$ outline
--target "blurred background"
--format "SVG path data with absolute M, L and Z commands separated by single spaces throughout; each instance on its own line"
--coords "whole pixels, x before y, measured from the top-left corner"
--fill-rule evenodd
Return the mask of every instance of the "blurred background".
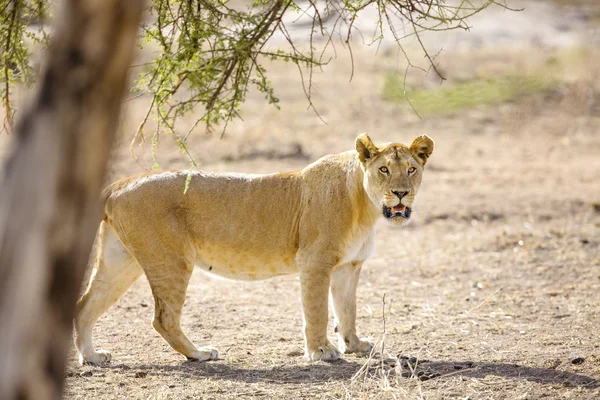
M 244 165 L 259 158 L 265 161 L 306 156 L 313 160 L 325 154 L 350 149 L 358 132 L 369 132 L 378 141 L 410 141 L 416 134 L 427 133 L 438 140 L 456 142 L 455 134 L 495 137 L 511 134 L 522 140 L 544 137 L 559 143 L 593 131 L 594 117 L 598 111 L 597 84 L 599 71 L 597 49 L 600 42 L 598 6 L 593 0 L 559 1 L 512 1 L 508 6 L 523 11 L 510 11 L 494 5 L 468 20 L 470 31 L 424 32 L 421 37 L 445 81 L 434 72 L 414 36 L 408 36 L 400 41 L 402 51 L 387 28 L 381 41 L 374 41 L 378 16 L 370 8 L 358 17 L 350 46 L 335 36 L 324 57 L 331 60 L 320 70 L 316 67 L 311 75 L 299 73 L 294 65 L 276 62 L 267 65 L 267 73 L 279 98 L 281 110 L 267 104 L 261 93 L 250 93 L 241 114 L 242 119 L 229 124 L 224 134 L 218 128 L 214 135 L 205 135 L 202 126 L 193 130 L 191 154 L 202 165 L 234 165 L 244 160 Z M 122 134 L 126 143 L 146 113 L 149 99 L 143 97 L 124 103 Z M 285 16 L 293 39 L 307 47 L 311 28 L 311 15 L 290 12 Z M 189 160 L 161 150 L 156 152 L 158 164 L 163 168 L 188 167 Z M 178 134 L 184 135 L 196 121 L 199 113 L 191 113 L 179 122 Z M 271 50 L 287 46 L 285 39 L 277 32 L 267 45 Z M 148 61 L 155 50 L 146 46 L 138 56 L 138 65 Z M 397 30 L 408 35 L 412 28 L 400 19 L 394 22 Z M 175 141 L 161 136 L 158 149 L 167 149 Z M 318 51 L 325 47 L 326 39 L 315 35 L 315 46 Z M 310 82 L 313 108 L 309 107 L 305 92 Z M 133 152 L 140 157 L 152 156 L 142 147 Z M 141 168 L 152 168 L 152 164 L 144 161 Z M 414 67 L 407 68 L 407 58 Z
M 403 38 L 400 49 L 390 33 L 372 44 L 378 14 L 367 11 L 359 17 L 349 46 L 337 37 L 327 51 L 332 61 L 311 74 L 311 108 L 305 92 L 310 77 L 290 64 L 273 62 L 265 64 L 281 109 L 267 104 L 262 93 L 250 92 L 238 119 L 230 123 L 224 133 L 206 134 L 200 125 L 188 139 L 190 154 L 202 170 L 263 173 L 296 170 L 326 154 L 353 149 L 356 135 L 367 131 L 375 143 L 394 142 L 409 144 L 416 135 L 427 134 L 437 143 L 427 168 L 410 227 L 398 229 L 380 221 L 375 255 L 365 264 L 359 296 L 358 328 L 365 335 L 382 339 L 382 297 L 385 292 L 386 347 L 392 355 L 402 352 L 426 359 L 448 361 L 434 365 L 444 374 L 454 361 L 473 360 L 480 365 L 475 371 L 420 383 L 406 381 L 391 387 L 396 396 L 439 398 L 455 396 L 486 398 L 594 398 L 599 396 L 600 360 L 598 334 L 600 312 L 600 3 L 596 0 L 514 0 L 506 3 L 517 12 L 494 5 L 469 19 L 470 31 L 424 32 L 421 37 L 445 81 L 432 71 L 416 37 Z M 84 397 L 92 387 L 99 399 L 118 395 L 166 398 L 235 396 L 258 390 L 272 397 L 291 395 L 301 398 L 307 384 L 341 397 L 347 390 L 364 399 L 381 394 L 381 379 L 370 377 L 363 386 L 353 386 L 356 360 L 334 369 L 320 368 L 318 377 L 301 369 L 287 368 L 286 363 L 301 364 L 300 307 L 296 277 L 283 277 L 259 283 L 229 282 L 197 273 L 192 277 L 184 319 L 184 328 L 196 342 L 209 342 L 222 350 L 224 363 L 180 366 L 180 360 L 151 328 L 151 295 L 143 279 L 99 322 L 98 347 L 109 347 L 122 365 L 99 373 L 90 367 L 82 373 L 72 360 L 67 395 Z M 152 123 L 148 122 L 142 141 L 130 142 L 151 101 L 149 95 L 124 102 L 118 142 L 109 166 L 108 181 L 157 167 L 165 169 L 186 168 L 191 164 L 171 134 L 152 139 Z M 291 35 L 305 47 L 312 27 L 301 13 L 290 13 Z M 180 119 L 177 132 L 184 136 L 199 117 L 194 111 Z M 130 369 L 140 365 L 153 376 L 140 387 Z M 149 61 L 155 49 L 148 45 L 138 52 L 136 65 Z M 274 49 L 285 44 L 285 39 L 275 34 L 267 45 Z M 10 135 L 0 136 L 0 153 L 7 150 Z M 255 377 L 255 371 L 263 371 L 273 383 Z M 587 361 L 575 364 L 570 362 L 579 355 Z M 324 45 L 326 40 L 315 38 L 315 46 Z M 167 363 L 170 370 L 151 366 Z

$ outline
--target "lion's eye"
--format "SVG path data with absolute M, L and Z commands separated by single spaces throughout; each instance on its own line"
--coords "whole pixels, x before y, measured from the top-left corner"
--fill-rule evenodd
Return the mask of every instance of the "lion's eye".
M 389 172 L 388 168 L 386 167 L 381 167 L 380 166 L 379 171 L 385 174 L 388 174 Z
M 408 169 L 408 173 L 411 174 L 415 172 L 416 170 L 416 168 L 414 167 L 412 167 Z

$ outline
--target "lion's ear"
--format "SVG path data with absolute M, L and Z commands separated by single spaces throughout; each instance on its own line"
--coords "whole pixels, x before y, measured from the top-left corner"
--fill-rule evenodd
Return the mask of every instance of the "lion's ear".
M 434 149 L 434 142 L 431 138 L 426 135 L 422 135 L 414 139 L 414 140 L 410 146 L 410 150 L 413 156 L 424 165 L 425 165 L 428 159 L 432 153 Z
M 374 144 L 370 138 L 365 132 L 357 137 L 355 143 L 358 154 L 359 160 L 364 164 L 370 159 L 376 156 L 379 152 L 378 148 Z

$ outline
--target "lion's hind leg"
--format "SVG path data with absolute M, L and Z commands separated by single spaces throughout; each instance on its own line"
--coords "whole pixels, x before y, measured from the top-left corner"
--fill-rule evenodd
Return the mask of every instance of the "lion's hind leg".
M 92 330 L 97 320 L 114 304 L 141 275 L 143 271 L 135 259 L 122 244 L 116 232 L 106 222 L 102 222 L 99 231 L 97 256 L 86 292 L 77 303 L 77 314 L 75 320 L 75 342 L 79 355 L 79 363 L 100 364 L 110 361 L 112 355 L 104 350 L 95 350 L 92 341 Z
M 156 331 L 169 343 L 171 347 L 191 360 L 206 361 L 218 358 L 218 351 L 212 347 L 196 347 L 182 330 L 180 323 L 182 311 L 185 300 L 187 288 L 193 269 L 192 263 L 177 259 L 175 254 L 165 257 L 166 263 L 157 262 L 156 259 L 140 260 L 150 284 L 155 301 L 155 314 L 152 324 Z

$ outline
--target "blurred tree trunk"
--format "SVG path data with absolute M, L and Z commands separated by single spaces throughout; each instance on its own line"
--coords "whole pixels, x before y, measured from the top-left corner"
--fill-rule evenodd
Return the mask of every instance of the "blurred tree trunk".
M 13 149 L 4 167 L 0 192 L 0 399 L 59 399 L 62 394 L 66 356 L 71 345 L 72 325 L 76 300 L 100 216 L 99 197 L 107 160 L 117 124 L 119 111 L 144 0 L 64 0 L 55 25 L 55 32 L 37 93 L 29 109 L 20 116 Z

